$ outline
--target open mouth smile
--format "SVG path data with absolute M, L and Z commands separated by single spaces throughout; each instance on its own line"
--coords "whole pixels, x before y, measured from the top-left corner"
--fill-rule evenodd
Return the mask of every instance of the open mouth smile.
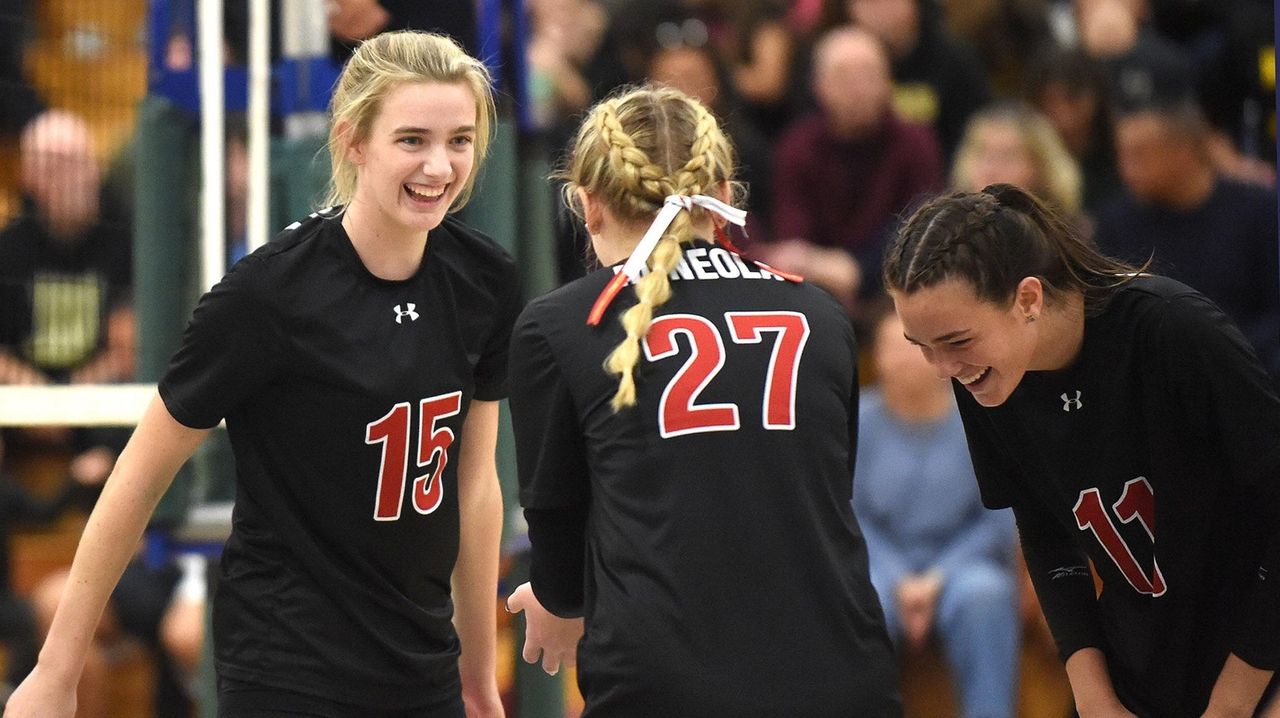
M 436 187 L 413 183 L 407 183 L 402 186 L 410 199 L 417 203 L 428 204 L 438 202 L 445 194 L 448 185 Z

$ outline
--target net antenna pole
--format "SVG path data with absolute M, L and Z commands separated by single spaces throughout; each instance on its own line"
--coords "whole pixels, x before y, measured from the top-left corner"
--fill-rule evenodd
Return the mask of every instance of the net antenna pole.
M 329 11 L 327 0 L 280 0 L 280 40 L 282 57 L 294 61 L 297 73 L 292 104 L 307 107 L 313 104 L 308 100 L 320 91 L 327 97 L 330 89 L 327 82 L 313 73 L 317 66 L 314 61 L 327 57 L 330 51 L 328 23 Z M 328 132 L 327 115 L 322 111 L 306 109 L 284 113 L 284 136 L 289 139 L 303 139 L 326 136 Z
M 223 0 L 197 0 L 198 61 L 200 102 L 200 126 L 201 188 L 200 192 L 201 234 L 201 288 L 207 290 L 220 280 L 225 271 L 225 110 L 223 44 Z
M 269 0 L 250 0 L 249 11 L 248 132 L 247 140 L 248 162 L 247 194 L 248 198 L 246 223 L 247 249 L 250 253 L 266 244 L 269 238 L 269 216 L 271 179 L 269 163 L 270 147 L 270 83 L 271 77 L 270 52 L 271 17 Z

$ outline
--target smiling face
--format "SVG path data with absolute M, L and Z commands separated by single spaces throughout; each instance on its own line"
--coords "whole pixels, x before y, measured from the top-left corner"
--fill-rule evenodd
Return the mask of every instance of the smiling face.
M 1008 399 L 1032 364 L 1037 336 L 1036 323 L 1027 321 L 1027 317 L 1039 314 L 1043 298 L 1038 292 L 1039 284 L 1033 279 L 1024 280 L 1014 301 L 1007 307 L 979 299 L 969 283 L 958 279 L 945 279 L 935 284 L 907 294 L 894 291 L 892 295 L 906 337 L 919 347 L 940 377 L 956 378 L 982 406 L 998 406 Z
M 378 215 L 383 226 L 411 233 L 427 232 L 439 225 L 470 177 L 475 162 L 476 100 L 470 88 L 463 83 L 412 82 L 401 85 L 388 92 L 366 138 L 351 144 L 348 157 L 357 168 L 357 180 L 352 205 L 360 205 L 371 215 Z

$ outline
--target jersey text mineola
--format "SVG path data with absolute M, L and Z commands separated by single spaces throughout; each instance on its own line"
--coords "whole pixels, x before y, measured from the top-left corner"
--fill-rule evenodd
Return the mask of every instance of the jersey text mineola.
M 767 279 L 786 282 L 784 278 L 721 247 L 694 247 L 687 250 L 677 266 L 669 275 L 671 280 L 754 279 Z M 621 264 L 614 268 L 615 274 L 623 269 Z M 647 273 L 647 267 L 640 275 Z

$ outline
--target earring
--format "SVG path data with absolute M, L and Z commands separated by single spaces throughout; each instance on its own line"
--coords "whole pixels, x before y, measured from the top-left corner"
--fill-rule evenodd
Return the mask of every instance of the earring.
M 1026 316 L 1026 322 L 1028 323 L 1032 323 L 1036 321 L 1037 317 L 1037 316 L 1033 314 L 1029 314 L 1027 315 Z

